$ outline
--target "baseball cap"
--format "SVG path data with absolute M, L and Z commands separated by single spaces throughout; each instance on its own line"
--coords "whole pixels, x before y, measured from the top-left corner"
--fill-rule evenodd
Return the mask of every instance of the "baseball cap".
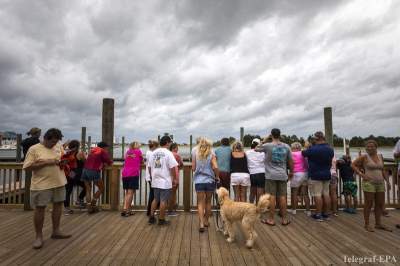
M 29 135 L 34 135 L 41 132 L 41 129 L 36 127 L 31 128 L 26 134 Z

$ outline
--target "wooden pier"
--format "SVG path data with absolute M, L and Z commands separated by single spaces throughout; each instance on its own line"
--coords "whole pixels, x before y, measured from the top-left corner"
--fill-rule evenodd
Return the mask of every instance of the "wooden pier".
M 384 223 L 392 228 L 394 232 L 377 231 L 370 234 L 364 230 L 361 210 L 357 215 L 340 213 L 340 217 L 334 217 L 329 221 L 320 223 L 313 221 L 303 213 L 291 216 L 292 223 L 288 226 L 268 226 L 258 222 L 255 227 L 258 234 L 254 248 L 250 250 L 245 247 L 243 234 L 238 226 L 236 226 L 237 238 L 234 243 L 227 243 L 221 232 L 217 232 L 212 219 L 208 231 L 202 234 L 198 232 L 198 221 L 196 213 L 180 212 L 179 216 L 170 218 L 172 224 L 163 227 L 147 224 L 147 218 L 144 212 L 139 212 L 135 215 L 127 218 L 121 217 L 118 212 L 105 211 L 92 215 L 82 212 L 62 217 L 62 229 L 73 234 L 72 238 L 65 240 L 53 240 L 49 238 L 51 231 L 50 212 L 47 213 L 44 230 L 45 242 L 42 250 L 33 250 L 31 246 L 34 236 L 32 222 L 32 212 L 0 210 L 1 225 L 0 230 L 0 265 L 166 265 L 344 265 L 344 257 L 370 257 L 382 255 L 395 256 L 397 263 L 392 262 L 383 265 L 395 265 L 400 263 L 400 229 L 394 228 L 394 224 L 400 222 L 400 210 L 391 211 L 389 218 L 383 218 Z

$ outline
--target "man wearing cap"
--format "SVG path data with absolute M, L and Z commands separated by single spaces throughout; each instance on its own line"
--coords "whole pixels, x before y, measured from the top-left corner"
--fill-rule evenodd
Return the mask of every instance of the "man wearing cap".
M 88 213 L 93 213 L 98 211 L 97 205 L 97 201 L 100 197 L 104 190 L 104 184 L 101 178 L 101 170 L 107 165 L 112 165 L 112 160 L 111 160 L 107 150 L 108 144 L 104 142 L 99 142 L 96 147 L 91 149 L 89 154 L 85 162 L 84 168 L 82 172 L 81 180 L 84 181 L 86 189 L 86 200 L 88 209 Z M 92 200 L 91 198 L 92 194 L 92 182 L 96 185 L 98 189 L 94 195 Z
M 332 160 L 334 156 L 334 152 L 332 148 L 326 143 L 324 135 L 320 130 L 314 134 L 315 144 L 310 147 L 306 150 L 302 151 L 302 155 L 308 159 L 308 163 L 309 167 L 308 169 L 309 181 L 309 186 L 310 194 L 314 197 L 316 206 L 316 212 L 312 216 L 315 220 L 320 221 L 327 220 L 329 217 L 327 212 L 330 208 L 330 192 L 329 188 L 331 176 L 331 172 Z
M 21 144 L 23 151 L 24 159 L 30 147 L 41 142 L 40 141 L 39 139 L 41 134 L 41 129 L 40 129 L 36 127 L 32 127 L 26 134 L 29 136 L 30 134 L 30 137 L 27 138 L 22 141 Z
M 43 243 L 43 235 L 42 231 L 45 214 L 45 209 L 48 203 L 53 203 L 52 217 L 53 227 L 51 238 L 56 239 L 60 239 L 69 238 L 71 235 L 64 234 L 60 232 L 60 222 L 62 210 L 62 206 L 65 199 L 65 190 L 66 178 L 63 169 L 63 162 L 60 161 L 62 153 L 62 148 L 59 142 L 62 138 L 62 134 L 60 130 L 55 128 L 51 128 L 45 133 L 43 142 L 32 146 L 27 153 L 22 169 L 32 171 L 30 199 L 31 204 L 34 209 L 34 223 L 36 235 L 36 239 L 33 244 L 33 248 L 38 249 L 42 247 Z
M 275 214 L 276 196 L 279 200 L 280 213 L 282 217 L 281 224 L 285 226 L 291 223 L 287 218 L 287 180 L 293 176 L 293 162 L 290 146 L 280 141 L 280 130 L 276 128 L 271 130 L 272 142 L 264 144 L 255 148 L 255 151 L 265 153 L 265 158 L 264 162 L 265 166 L 265 177 L 266 181 L 265 186 L 265 191 L 271 195 L 270 202 L 271 200 L 271 206 L 268 219 L 262 219 L 261 222 L 273 226 L 275 225 L 274 214 Z M 289 165 L 289 173 L 288 175 L 287 168 Z
M 148 168 L 151 179 L 151 184 L 154 194 L 154 198 L 152 202 L 150 216 L 148 222 L 150 224 L 155 224 L 156 220 L 154 214 L 158 204 L 160 204 L 160 211 L 158 225 L 168 225 L 169 221 L 165 220 L 165 210 L 171 194 L 172 187 L 179 185 L 179 175 L 178 164 L 173 154 L 169 149 L 171 142 L 172 142 L 170 136 L 163 136 L 160 140 L 160 147 L 154 150 L 151 156 L 148 164 Z

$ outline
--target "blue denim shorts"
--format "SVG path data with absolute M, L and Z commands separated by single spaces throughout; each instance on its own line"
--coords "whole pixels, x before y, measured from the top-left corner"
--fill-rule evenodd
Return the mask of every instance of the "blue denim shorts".
M 214 181 L 213 183 L 201 183 L 195 184 L 195 188 L 196 192 L 213 192 L 216 188 Z
M 93 170 L 87 169 L 83 169 L 81 179 L 83 181 L 89 182 L 94 181 L 94 182 L 99 181 L 101 177 L 100 172 L 100 171 Z

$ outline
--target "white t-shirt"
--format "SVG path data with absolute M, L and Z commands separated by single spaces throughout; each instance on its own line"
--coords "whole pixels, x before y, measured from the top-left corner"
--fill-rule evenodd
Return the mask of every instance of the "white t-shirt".
M 246 150 L 246 155 L 248 164 L 248 168 L 251 175 L 252 174 L 265 173 L 265 164 L 264 166 L 265 154 L 263 153 L 257 152 L 252 149 L 247 151 Z
M 145 166 L 146 165 L 145 169 L 146 167 L 145 174 L 145 180 L 147 181 L 151 181 L 149 170 L 148 170 L 150 158 L 153 152 L 154 151 L 148 150 L 146 153 L 145 157 L 146 161 L 146 162 Z
M 178 164 L 173 155 L 172 152 L 165 148 L 156 148 L 151 155 L 149 162 L 149 167 L 151 168 L 152 184 L 152 188 L 168 189 L 172 189 L 172 179 L 171 174 L 169 170 L 179 165 Z

